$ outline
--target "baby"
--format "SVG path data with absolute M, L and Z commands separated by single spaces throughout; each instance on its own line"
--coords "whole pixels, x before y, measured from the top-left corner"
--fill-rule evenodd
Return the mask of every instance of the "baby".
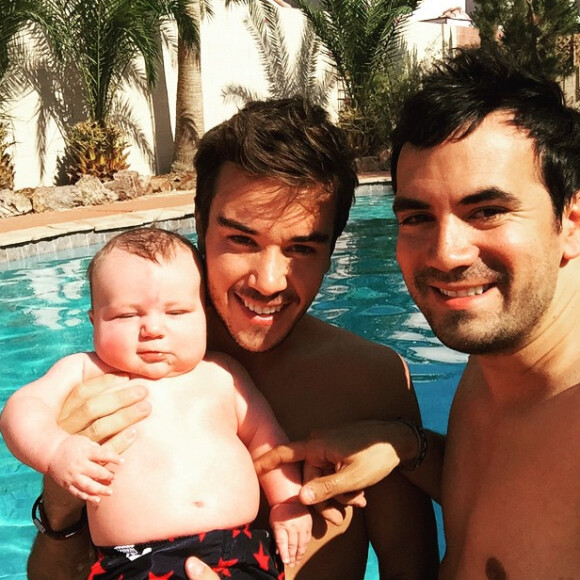
M 90 578 L 143 578 L 158 577 L 185 578 L 184 561 L 191 554 L 202 558 L 227 578 L 282 578 L 274 556 L 270 552 L 268 532 L 249 528 L 258 513 L 260 483 L 271 506 L 270 521 L 282 561 L 291 566 L 301 559 L 311 535 L 311 516 L 296 498 L 302 481 L 297 467 L 285 466 L 257 479 L 252 460 L 286 439 L 269 406 L 242 367 L 227 355 L 206 351 L 206 323 L 201 261 L 194 246 L 181 236 L 155 227 L 127 231 L 111 239 L 92 259 L 88 272 L 91 291 L 90 319 L 94 327 L 94 352 L 72 354 L 60 360 L 41 378 L 19 389 L 9 399 L 0 418 L 0 427 L 8 447 L 18 459 L 52 478 L 69 492 L 87 502 L 90 533 L 99 555 Z M 81 435 L 70 435 L 58 427 L 56 419 L 63 402 L 73 387 L 101 374 L 120 371 L 145 382 L 153 412 L 136 427 L 138 437 L 122 457 Z

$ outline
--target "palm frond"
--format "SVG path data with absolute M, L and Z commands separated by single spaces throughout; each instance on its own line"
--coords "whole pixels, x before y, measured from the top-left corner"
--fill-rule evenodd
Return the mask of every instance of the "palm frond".
M 141 128 L 141 125 L 136 117 L 131 103 L 127 98 L 123 99 L 116 98 L 113 103 L 112 112 L 110 118 L 110 122 L 119 127 L 125 135 L 129 135 L 148 162 L 152 172 L 154 171 L 155 159 L 154 152 L 149 143 L 148 137 Z
M 376 73 L 385 69 L 394 53 L 395 40 L 400 33 L 400 28 L 404 18 L 417 6 L 419 0 L 320 0 L 320 8 L 315 8 L 306 0 L 295 0 L 334 60 L 338 74 L 343 80 L 349 97 L 352 103 L 364 108 L 372 93 L 373 80 Z
M 268 60 L 272 69 L 273 77 L 270 82 L 271 92 L 276 96 L 283 94 L 292 94 L 294 91 L 294 85 L 292 75 L 288 74 L 291 69 L 287 41 L 284 32 L 284 27 L 279 16 L 280 12 L 278 8 L 271 4 L 266 0 L 257 0 L 263 5 L 266 16 L 267 30 L 271 53 Z
M 264 99 L 265 96 L 250 88 L 235 84 L 229 84 L 222 88 L 222 95 L 224 102 L 228 104 L 232 103 L 241 106 L 246 103 L 251 101 Z
M 141 58 L 144 64 L 144 78 L 148 87 L 154 86 L 160 61 L 162 57 L 162 44 L 160 30 L 164 22 L 170 19 L 177 21 L 179 37 L 195 46 L 199 46 L 199 32 L 195 19 L 191 13 L 191 2 L 184 0 L 46 0 L 51 9 L 49 33 L 55 51 L 63 62 L 73 63 L 78 69 L 85 91 L 91 119 L 96 120 L 106 120 L 111 111 L 116 92 L 137 57 Z
M 334 74 L 333 72 L 326 73 L 321 81 L 318 68 L 324 59 L 320 42 L 306 20 L 296 56 L 290 54 L 288 42 L 284 32 L 285 28 L 280 15 L 280 9 L 266 0 L 251 0 L 248 4 L 248 16 L 245 21 L 247 27 L 256 45 L 262 67 L 268 86 L 268 98 L 283 98 L 300 94 L 320 104 L 327 104 L 329 91 Z M 263 97 L 255 91 L 243 86 L 230 84 L 221 91 L 225 101 L 241 103 Z

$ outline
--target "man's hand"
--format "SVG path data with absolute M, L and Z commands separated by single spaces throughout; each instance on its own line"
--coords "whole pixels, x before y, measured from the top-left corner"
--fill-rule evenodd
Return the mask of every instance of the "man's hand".
M 65 401 L 58 418 L 58 423 L 61 428 L 72 434 L 81 434 L 100 444 L 105 443 L 119 455 L 134 441 L 135 433 L 130 427 L 150 415 L 151 407 L 145 399 L 147 395 L 147 389 L 123 375 L 107 374 L 82 384 L 74 388 Z
M 220 580 L 218 575 L 208 566 L 196 557 L 191 557 L 186 560 L 185 567 L 186 575 L 189 580 Z
M 390 474 L 400 463 L 400 458 L 396 450 L 404 441 L 416 446 L 411 430 L 397 421 L 362 421 L 327 431 L 314 433 L 307 441 L 300 441 L 278 446 L 255 461 L 255 468 L 259 476 L 285 463 L 304 461 L 304 479 L 305 483 L 300 492 L 300 501 L 306 505 L 318 504 L 332 498 L 340 498 L 344 504 L 364 507 L 366 501 L 360 492 Z

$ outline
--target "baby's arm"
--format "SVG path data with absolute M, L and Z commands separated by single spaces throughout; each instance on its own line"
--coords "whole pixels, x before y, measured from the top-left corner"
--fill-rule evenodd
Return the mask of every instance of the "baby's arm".
M 8 400 L 0 418 L 0 428 L 9 449 L 18 459 L 42 473 L 50 475 L 57 483 L 74 495 L 84 500 L 98 502 L 101 495 L 109 495 L 113 472 L 104 464 L 121 462 L 120 456 L 80 435 L 70 435 L 57 426 L 57 417 L 65 397 L 75 385 L 91 377 L 85 372 L 88 366 L 94 373 L 96 367 L 89 354 L 79 353 L 61 359 L 42 377 L 16 391 Z
M 287 565 L 292 566 L 300 561 L 304 554 L 312 533 L 312 518 L 308 509 L 300 503 L 298 496 L 302 483 L 301 472 L 297 465 L 286 464 L 261 476 L 260 483 L 271 507 L 270 524 L 274 533 L 281 559 Z M 236 387 L 238 426 L 238 435 L 249 450 L 254 460 L 281 442 L 287 442 L 288 438 L 278 423 L 268 403 L 253 383 L 247 373 L 237 366 L 231 368 Z

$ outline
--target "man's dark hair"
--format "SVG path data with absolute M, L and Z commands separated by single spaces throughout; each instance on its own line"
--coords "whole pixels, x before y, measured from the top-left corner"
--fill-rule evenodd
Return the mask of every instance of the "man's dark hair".
M 419 148 L 430 148 L 449 140 L 461 140 L 475 130 L 487 115 L 496 112 L 505 112 L 512 115 L 511 124 L 527 133 L 534 143 L 542 180 L 551 197 L 555 215 L 560 224 L 564 209 L 580 187 L 580 112 L 566 106 L 564 96 L 558 84 L 546 78 L 533 75 L 493 49 L 470 49 L 459 50 L 452 58 L 441 61 L 423 79 L 421 88 L 406 101 L 393 137 L 393 151 L 391 165 L 393 188 L 397 192 L 397 164 L 402 148 L 406 143 Z
M 250 102 L 234 116 L 207 132 L 201 139 L 194 163 L 197 176 L 195 203 L 196 223 L 201 247 L 207 228 L 211 204 L 215 193 L 215 186 L 220 170 L 225 162 L 232 162 L 252 176 L 275 178 L 299 194 L 306 188 L 322 186 L 321 194 L 332 194 L 335 199 L 336 211 L 332 245 L 344 229 L 354 197 L 354 191 L 358 183 L 354 163 L 354 153 L 348 145 L 343 131 L 331 123 L 325 110 L 299 97 L 287 99 Z

